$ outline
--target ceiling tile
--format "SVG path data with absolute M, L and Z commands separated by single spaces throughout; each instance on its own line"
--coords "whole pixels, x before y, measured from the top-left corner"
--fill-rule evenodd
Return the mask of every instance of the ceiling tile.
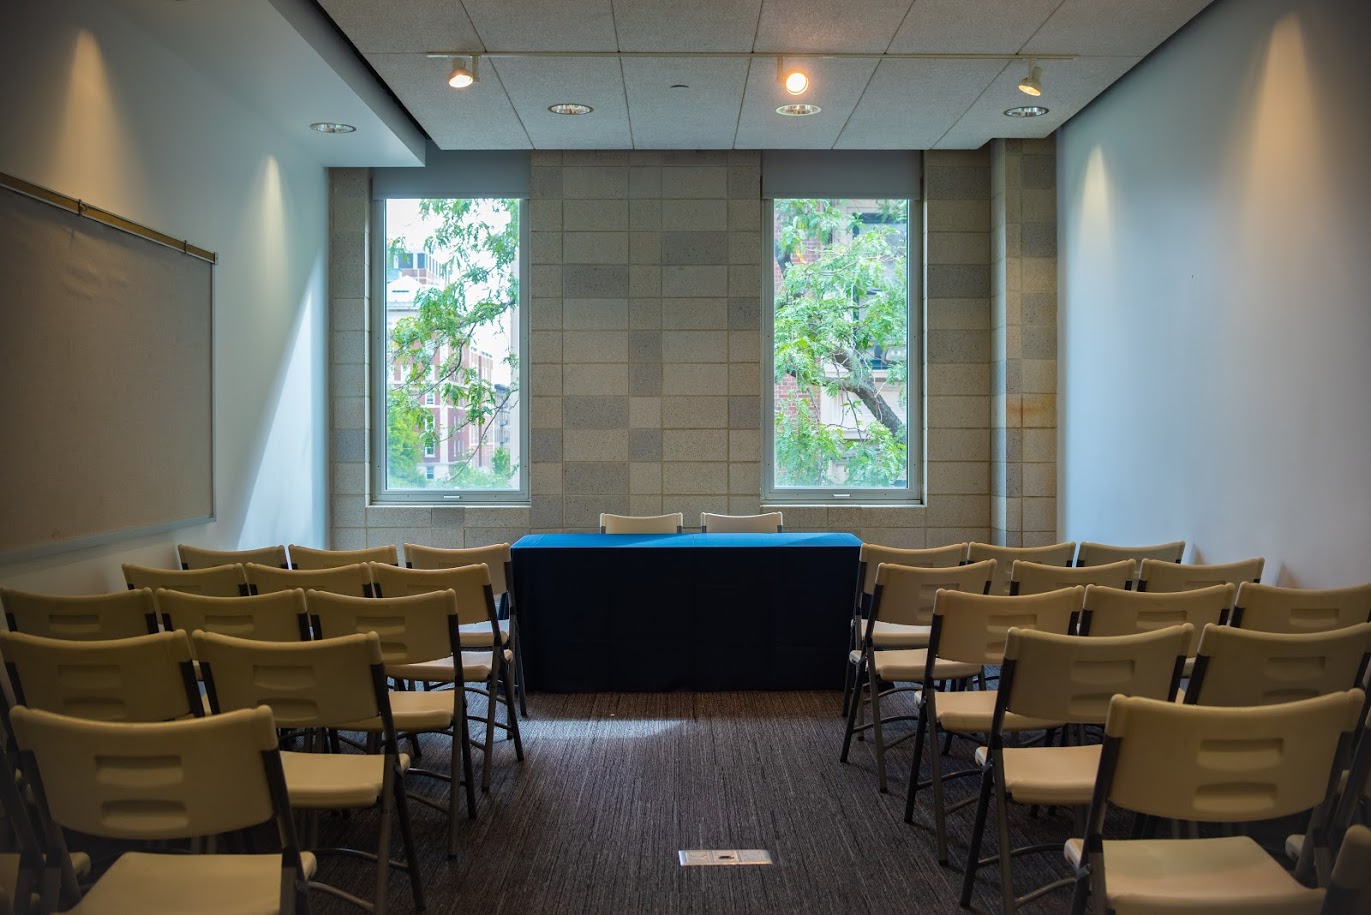
M 620 51 L 715 51 L 746 52 L 751 51 L 762 0 L 617 0 L 613 7 Z
M 890 51 L 902 53 L 1017 53 L 1021 47 L 1048 18 L 1062 0 L 1014 0 L 1013 4 L 999 0 L 916 0 L 894 39 Z
M 512 103 L 535 148 L 544 149 L 629 148 L 631 141 L 620 61 L 612 59 L 559 58 L 542 60 L 522 59 L 497 59 L 492 61 Z M 590 115 L 577 116 L 557 115 L 548 110 L 549 105 L 563 102 L 578 102 L 594 108 Z
M 842 4 L 824 0 L 788 0 L 784 3 L 763 4 L 754 51 L 827 51 L 857 53 L 881 53 L 887 50 L 893 36 L 911 6 L 912 0 L 865 0 L 861 3 Z
M 614 20 L 610 0 L 462 0 L 462 4 L 486 49 L 504 51 L 544 51 L 555 50 L 616 51 Z
M 802 96 L 790 96 L 779 83 L 775 67 L 768 61 L 754 60 L 750 71 L 735 143 L 736 148 L 757 149 L 827 149 L 832 147 L 878 64 L 874 59 L 817 59 L 805 62 L 805 69 L 811 80 L 810 87 Z M 801 117 L 787 117 L 775 113 L 778 106 L 795 102 L 806 102 L 819 105 L 823 111 L 816 115 Z
M 420 54 L 370 54 L 365 57 L 379 75 L 395 92 L 421 126 L 440 148 L 452 150 L 481 149 L 530 149 L 529 138 L 517 116 L 496 73 L 483 68 L 481 81 L 464 90 L 454 90 L 445 83 L 449 65 L 446 61 L 427 58 Z
M 886 60 L 881 62 L 859 103 L 835 144 L 835 148 L 850 149 L 877 148 L 929 148 L 955 123 L 1005 67 L 1004 61 L 968 60 Z
M 745 59 L 678 58 L 674 59 L 625 59 L 623 65 L 634 147 L 642 149 L 709 149 L 732 148 L 749 62 Z M 686 85 L 687 89 L 671 89 L 674 84 Z
M 379 3 L 374 0 L 317 0 L 362 54 L 389 52 L 414 52 L 479 48 L 479 39 L 460 4 L 449 0 L 405 0 L 401 2 Z
M 1144 4 L 1133 0 L 1063 0 L 1060 6 L 1025 47 L 1025 53 L 1075 53 L 1084 55 L 1141 57 L 1147 54 L 1209 4 L 1210 0 L 1153 0 Z
M 1042 64 L 1043 96 L 1035 100 L 1019 92 L 1017 86 L 1024 73 L 1021 66 L 1008 66 L 976 102 L 933 148 L 978 148 L 993 137 L 1038 138 L 1049 135 L 1138 62 L 1136 57 L 1092 57 L 1066 61 L 1049 61 Z M 1039 104 L 1049 109 L 1049 114 L 1032 119 L 1012 118 L 1003 114 L 1010 107 Z

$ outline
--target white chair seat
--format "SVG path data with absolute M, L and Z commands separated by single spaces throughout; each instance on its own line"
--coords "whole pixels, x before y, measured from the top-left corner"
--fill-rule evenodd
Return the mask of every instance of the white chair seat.
M 872 655 L 877 678 L 889 682 L 922 682 L 925 677 L 928 653 L 926 649 L 874 651 Z M 977 676 L 983 670 L 980 664 L 950 661 L 940 658 L 935 660 L 934 677 L 938 680 L 959 680 Z
M 449 657 L 420 663 L 391 665 L 386 666 L 388 676 L 420 681 L 456 683 L 453 657 Z M 462 651 L 462 682 L 482 681 L 489 679 L 493 662 L 492 651 Z M 512 663 L 513 658 L 512 651 L 506 648 L 503 652 L 505 664 Z
M 470 648 L 493 648 L 492 641 L 491 629 L 488 622 L 479 622 L 459 626 L 460 645 Z M 508 644 L 510 636 L 510 626 L 508 620 L 498 620 L 501 644 Z
M 1024 804 L 1075 806 L 1089 806 L 1093 792 L 1101 749 L 1100 745 L 1019 748 L 1007 747 L 1003 750 L 1004 778 L 1008 794 L 1013 801 Z M 989 748 L 979 747 L 975 754 L 976 762 L 984 767 Z
M 872 627 L 872 642 L 874 647 L 880 649 L 909 649 L 926 647 L 930 641 L 931 627 L 890 623 L 877 620 Z
M 390 691 L 389 696 L 394 724 L 397 732 L 442 731 L 452 726 L 454 719 L 454 698 L 451 691 L 416 691 Z M 357 721 L 339 726 L 340 730 L 379 733 L 383 730 L 380 717 L 362 721 Z
M 1239 836 L 1205 839 L 1110 841 L 1103 842 L 1108 905 L 1117 915 L 1168 912 L 1243 913 L 1281 913 L 1285 915 L 1318 914 L 1325 892 L 1300 885 L 1282 866 L 1250 838 Z M 1080 867 L 1081 839 L 1068 839 L 1063 854 L 1074 869 Z
M 253 915 L 279 912 L 281 900 L 281 856 L 277 854 L 248 855 L 244 854 L 197 855 L 155 854 L 129 852 L 120 856 L 71 912 L 84 914 L 136 912 L 142 915 L 181 915 L 191 910 L 198 914 Z M 313 876 L 317 863 L 313 853 L 301 852 L 301 864 L 305 880 Z
M 292 808 L 313 809 L 364 808 L 377 804 L 383 787 L 385 756 L 372 754 L 342 754 L 281 751 L 281 759 L 290 802 Z M 408 770 L 410 761 L 407 754 L 399 754 L 401 772 Z
M 936 706 L 939 728 L 963 733 L 990 732 L 997 692 L 992 690 L 968 690 L 956 692 L 939 692 L 936 699 Z M 1007 713 L 1004 718 L 1003 729 L 1007 732 L 1030 731 L 1058 727 L 1063 723 L 1033 718 Z

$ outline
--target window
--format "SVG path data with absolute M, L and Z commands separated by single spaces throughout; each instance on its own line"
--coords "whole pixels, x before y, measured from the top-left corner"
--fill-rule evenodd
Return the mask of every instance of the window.
M 918 439 L 918 415 L 911 424 L 910 402 L 917 404 L 918 365 L 910 363 L 911 346 L 910 199 L 892 198 L 807 199 L 780 197 L 770 200 L 774 260 L 771 276 L 771 307 L 766 310 L 770 385 L 764 386 L 770 420 L 765 431 L 766 475 L 765 498 L 769 501 L 910 501 L 916 497 L 914 456 Z
M 396 198 L 379 200 L 373 326 L 385 330 L 374 340 L 374 490 L 378 501 L 500 501 L 528 499 L 527 436 L 522 393 L 527 387 L 521 293 L 527 250 L 522 200 L 511 198 Z

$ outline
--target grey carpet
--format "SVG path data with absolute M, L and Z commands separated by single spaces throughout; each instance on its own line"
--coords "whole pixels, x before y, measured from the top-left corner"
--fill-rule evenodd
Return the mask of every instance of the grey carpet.
M 921 912 L 962 913 L 957 901 L 973 808 L 951 816 L 952 867 L 936 863 L 929 792 L 922 792 L 914 826 L 903 822 L 904 793 L 913 741 L 890 752 L 891 793 L 876 790 L 874 757 L 866 744 L 855 744 L 850 764 L 838 762 L 843 730 L 836 691 L 648 694 L 532 695 L 523 725 L 526 760 L 516 763 L 511 742 L 496 744 L 492 791 L 478 798 L 478 819 L 461 823 L 460 855 L 446 859 L 443 815 L 422 805 L 411 806 L 429 913 L 482 912 Z M 769 867 L 679 867 L 676 851 L 685 848 L 768 848 L 777 862 Z M 1024 808 L 1011 810 L 1012 840 L 1060 843 L 1071 829 L 1066 815 L 1030 817 Z M 361 861 L 336 858 L 323 860 L 318 878 L 368 897 L 373 872 Z M 1058 853 L 1020 858 L 1015 868 L 1018 891 L 1066 874 Z M 375 816 L 369 815 L 327 822 L 323 839 L 351 840 L 360 848 L 374 844 Z M 997 874 L 981 869 L 974 911 L 999 911 Z M 388 895 L 392 912 L 412 911 L 408 880 L 396 871 Z M 427 736 L 422 766 L 446 769 L 446 738 Z M 1056 912 L 1066 910 L 1070 891 L 1059 891 L 1032 905 L 1029 911 Z M 311 900 L 318 913 L 357 911 L 316 892 Z M 949 757 L 952 769 L 969 765 L 972 745 L 959 740 Z M 974 793 L 979 780 L 970 777 L 948 785 L 951 800 Z M 415 779 L 413 790 L 440 796 L 447 787 Z M 993 826 L 983 853 L 994 851 Z

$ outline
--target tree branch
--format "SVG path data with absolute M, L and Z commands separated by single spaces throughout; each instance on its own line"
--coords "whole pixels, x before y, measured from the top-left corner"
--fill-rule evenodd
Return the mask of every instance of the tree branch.
M 891 434 L 897 438 L 904 438 L 904 423 L 880 395 L 875 386 L 868 378 L 858 378 L 852 370 L 853 359 L 849 353 L 836 352 L 830 354 L 836 364 L 847 370 L 848 374 L 835 380 L 835 384 L 841 389 L 856 396 L 871 413 L 875 419 L 890 430 Z

